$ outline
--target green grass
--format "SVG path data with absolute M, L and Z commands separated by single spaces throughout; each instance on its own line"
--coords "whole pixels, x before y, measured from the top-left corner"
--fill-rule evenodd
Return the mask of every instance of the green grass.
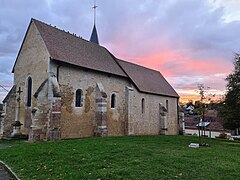
M 96 138 L 89 138 L 73 140 L 66 140 L 55 142 L 19 143 L 12 147 L 4 149 L 0 149 L 0 159 L 10 166 L 22 180 L 29 179 L 97 179 L 97 177 L 104 179 L 169 179 L 239 179 L 240 175 L 240 142 L 235 142 L 216 139 L 208 139 L 209 147 L 202 147 L 197 149 L 189 148 L 188 145 L 192 142 L 198 142 L 197 137 L 171 136 L 141 136 L 133 137 L 118 137 Z

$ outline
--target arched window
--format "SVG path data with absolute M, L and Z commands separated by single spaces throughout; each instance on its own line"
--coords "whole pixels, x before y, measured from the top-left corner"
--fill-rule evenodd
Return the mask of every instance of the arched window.
M 30 77 L 28 77 L 27 84 L 27 106 L 30 107 L 31 107 L 31 103 L 32 93 L 32 78 Z
M 117 95 L 113 94 L 111 96 L 111 108 L 115 108 L 116 104 L 116 96 Z
M 76 92 L 75 103 L 75 107 L 82 107 L 82 95 L 83 93 L 81 89 L 77 89 Z
M 60 67 L 62 66 L 58 65 L 60 66 L 57 66 L 57 80 L 59 83 L 59 77 Z
M 168 100 L 166 100 L 166 107 L 168 113 L 169 105 Z
M 142 114 L 146 113 L 145 112 L 145 99 L 143 97 L 141 101 Z

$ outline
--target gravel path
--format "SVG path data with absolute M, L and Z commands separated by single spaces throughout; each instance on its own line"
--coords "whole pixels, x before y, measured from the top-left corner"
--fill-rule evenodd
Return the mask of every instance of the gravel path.
M 13 173 L 9 167 L 0 160 L 0 180 L 16 180 L 18 179 L 14 173 Z M 7 148 L 13 146 L 10 144 L 0 144 L 0 149 L 2 149 Z
M 10 177 L 6 171 L 5 172 L 4 166 L 3 168 L 0 164 L 0 180 L 10 180 Z

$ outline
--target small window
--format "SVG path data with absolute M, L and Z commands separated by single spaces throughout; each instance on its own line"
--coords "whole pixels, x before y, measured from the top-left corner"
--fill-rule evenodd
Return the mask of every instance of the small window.
M 60 66 L 61 65 L 57 66 L 57 80 L 59 83 L 59 74 L 60 70 Z
M 145 99 L 143 97 L 141 101 L 142 110 L 142 114 L 146 113 L 145 112 Z
M 75 106 L 76 107 L 82 107 L 82 97 L 83 93 L 81 89 L 77 89 L 76 93 Z
M 169 104 L 167 99 L 166 101 L 166 107 L 168 113 Z
M 111 108 L 115 108 L 116 104 L 116 96 L 117 95 L 113 94 L 111 96 Z
M 31 107 L 31 103 L 32 93 L 32 79 L 30 76 L 27 81 L 27 106 L 30 107 Z

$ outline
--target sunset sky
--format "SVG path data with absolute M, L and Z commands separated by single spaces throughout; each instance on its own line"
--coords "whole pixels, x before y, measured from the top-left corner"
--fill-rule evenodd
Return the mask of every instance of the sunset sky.
M 202 83 L 210 87 L 209 91 L 220 95 L 224 93 L 226 83 L 223 79 L 233 70 L 233 52 L 240 52 L 240 0 L 97 0 L 97 27 L 100 44 L 110 50 L 116 57 L 160 71 L 179 94 L 181 96 L 191 95 L 196 94 L 197 84 Z M 93 24 L 93 0 L 0 0 L 0 83 L 6 90 L 0 87 L 0 103 L 13 84 L 13 76 L 11 72 L 13 65 L 31 18 L 32 17 L 70 32 L 79 35 L 88 40 L 89 40 Z

